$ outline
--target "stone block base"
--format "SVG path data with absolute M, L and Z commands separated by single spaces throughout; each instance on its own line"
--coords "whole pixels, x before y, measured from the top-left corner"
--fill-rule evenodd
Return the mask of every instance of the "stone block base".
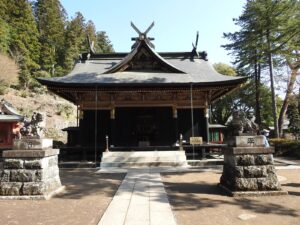
M 64 191 L 65 190 L 65 186 L 61 186 L 51 192 L 43 194 L 44 195 L 24 195 L 6 196 L 0 196 L 0 200 L 48 200 L 52 198 L 54 196 Z
M 264 147 L 265 145 L 265 139 L 263 135 L 260 135 L 256 136 L 235 136 L 231 137 L 227 140 L 228 146 L 235 147 Z
M 58 160 L 58 156 L 59 150 L 55 149 L 47 149 L 45 150 L 11 150 L 3 152 L 3 169 L 0 173 L 0 196 L 9 196 L 13 199 L 19 199 L 20 196 L 40 196 L 38 198 L 46 199 L 47 196 L 58 190 L 62 187 L 59 175 Z
M 250 197 L 267 196 L 275 196 L 284 195 L 288 195 L 288 192 L 283 190 L 273 191 L 233 191 L 229 189 L 221 184 L 218 184 L 218 186 L 226 192 L 229 196 L 236 197 Z
M 231 195 L 238 196 L 246 195 L 250 196 L 257 195 L 266 195 L 267 193 L 271 193 L 268 195 L 287 193 L 282 190 L 276 174 L 275 168 L 273 164 L 273 148 L 253 147 L 242 147 L 237 147 L 228 148 L 224 152 L 224 162 L 223 171 L 222 175 L 220 179 L 220 185 L 224 188 L 228 190 Z

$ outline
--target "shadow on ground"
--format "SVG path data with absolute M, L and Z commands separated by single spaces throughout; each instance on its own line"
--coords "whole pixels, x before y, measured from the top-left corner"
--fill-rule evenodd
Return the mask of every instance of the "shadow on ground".
M 54 198 L 62 198 L 77 199 L 92 195 L 99 193 L 103 194 L 103 190 L 105 190 L 105 196 L 113 196 L 120 183 L 118 182 L 122 181 L 126 174 L 120 174 L 106 173 L 108 174 L 100 173 L 96 173 L 97 169 L 64 169 L 60 171 L 61 182 L 65 187 L 65 191 Z
M 200 212 L 209 208 L 219 210 L 221 205 L 224 210 L 225 208 L 232 209 L 236 209 L 254 213 L 279 215 L 283 216 L 300 217 L 299 209 L 295 209 L 286 203 L 289 202 L 289 198 L 293 198 L 290 196 L 267 196 L 257 197 L 237 198 L 229 197 L 222 189 L 217 186 L 221 173 L 202 173 L 197 172 L 193 173 L 188 173 L 166 174 L 163 175 L 164 184 L 171 204 L 174 210 L 179 212 L 195 211 Z M 296 188 L 300 191 L 300 183 L 289 183 L 281 185 L 284 187 L 290 186 Z M 294 189 L 289 191 L 290 195 L 295 195 L 299 196 L 300 192 L 295 192 Z

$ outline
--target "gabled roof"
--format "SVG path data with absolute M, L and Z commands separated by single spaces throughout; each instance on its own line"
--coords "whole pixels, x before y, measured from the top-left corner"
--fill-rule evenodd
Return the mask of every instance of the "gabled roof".
M 93 87 L 126 86 L 146 86 L 150 85 L 157 86 L 184 86 L 192 84 L 203 86 L 211 86 L 223 84 L 227 85 L 243 83 L 247 79 L 244 77 L 240 77 L 226 76 L 218 73 L 206 59 L 202 58 L 192 58 L 190 52 L 162 53 L 156 53 L 149 46 L 141 45 L 128 54 L 124 53 L 102 54 L 95 54 L 77 63 L 72 71 L 68 75 L 63 77 L 43 78 L 38 78 L 39 82 L 47 86 L 74 87 L 85 87 L 89 86 Z M 131 66 L 136 63 L 135 58 L 140 51 L 146 49 L 151 55 L 153 64 L 157 65 L 157 68 L 151 70 L 148 68 L 141 68 L 137 69 Z
M 3 98 L 0 103 L 0 121 L 3 122 L 16 122 L 21 121 L 24 117 L 17 112 L 10 103 L 6 102 Z
M 242 77 L 225 76 L 217 72 L 208 61 L 206 52 L 201 52 L 197 53 L 195 48 L 190 52 L 168 52 L 158 53 L 151 47 L 148 39 L 141 34 L 141 38 L 137 38 L 132 50 L 130 53 L 119 53 L 97 54 L 92 51 L 82 54 L 81 58 L 70 73 L 64 77 L 38 78 L 38 80 L 41 84 L 46 85 L 54 92 L 62 97 L 76 103 L 76 95 L 68 93 L 68 89 L 84 90 L 89 89 L 103 88 L 111 90 L 117 90 L 131 88 L 175 88 L 206 87 L 210 89 L 215 89 L 211 94 L 212 101 L 218 98 L 242 84 L 248 78 Z
M 128 55 L 115 65 L 111 68 L 104 72 L 104 74 L 108 74 L 113 73 L 127 71 L 144 71 L 148 69 L 152 72 L 156 72 L 177 73 L 185 73 L 168 62 L 162 57 L 154 51 L 145 40 L 141 40 L 132 51 Z M 150 68 L 147 68 L 148 63 L 151 63 Z

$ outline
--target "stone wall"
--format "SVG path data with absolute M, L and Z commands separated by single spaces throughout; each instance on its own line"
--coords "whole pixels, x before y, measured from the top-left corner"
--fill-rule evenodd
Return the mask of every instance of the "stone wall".
M 276 191 L 281 190 L 277 177 L 275 170 L 273 158 L 273 148 L 255 147 L 233 147 L 225 150 L 224 155 L 224 164 L 223 173 L 220 180 L 220 184 L 233 191 Z
M 3 162 L 3 168 L 0 172 L 0 195 L 5 196 L 40 195 L 44 195 L 49 193 L 62 186 L 61 185 L 59 174 L 58 161 L 58 156 L 59 150 L 55 149 L 51 149 L 47 150 L 16 150 L 4 151 L 3 154 L 4 161 Z

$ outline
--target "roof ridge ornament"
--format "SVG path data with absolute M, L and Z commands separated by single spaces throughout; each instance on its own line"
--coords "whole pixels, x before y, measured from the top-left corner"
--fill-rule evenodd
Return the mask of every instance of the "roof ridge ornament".
M 196 39 L 195 43 L 196 44 L 192 43 L 193 48 L 191 54 L 191 60 L 193 60 L 196 55 L 198 59 L 199 57 L 199 53 L 197 52 L 197 48 L 199 36 L 199 31 L 197 31 L 196 35 Z
M 138 42 L 142 41 L 146 41 L 149 46 L 153 48 L 155 48 L 154 44 L 150 42 L 154 40 L 155 39 L 151 37 L 147 37 L 147 33 L 152 29 L 154 25 L 154 20 L 146 30 L 145 32 L 141 32 L 134 24 L 135 23 L 131 22 L 131 27 L 137 32 L 139 36 L 134 38 L 131 38 L 132 41 L 136 41 L 135 42 L 132 46 L 132 50 L 133 49 L 137 46 Z
M 87 40 L 90 52 L 95 53 L 96 52 L 95 49 L 95 45 L 94 47 L 95 43 L 94 41 L 91 41 L 90 37 L 87 33 Z

